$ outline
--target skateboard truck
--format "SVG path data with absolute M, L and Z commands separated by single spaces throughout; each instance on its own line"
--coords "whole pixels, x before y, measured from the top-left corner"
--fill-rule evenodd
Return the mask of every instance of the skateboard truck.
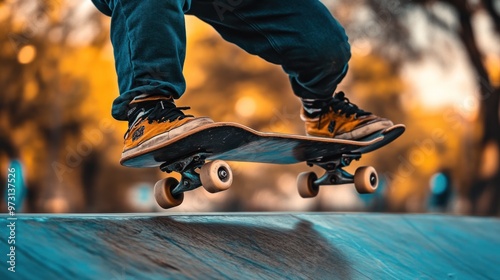
M 166 173 L 176 172 L 181 174 L 181 181 L 171 177 L 160 180 L 156 183 L 154 188 L 155 198 L 158 204 L 163 208 L 169 208 L 177 206 L 181 204 L 184 198 L 184 192 L 194 190 L 202 185 L 209 193 L 214 193 L 226 190 L 231 186 L 233 177 L 231 169 L 225 161 L 220 160 L 216 160 L 206 163 L 206 159 L 210 153 L 198 153 L 169 164 L 164 163 L 159 168 Z
M 188 191 L 196 189 L 202 185 L 200 175 L 195 171 L 200 168 L 205 164 L 205 160 L 207 155 L 203 153 L 199 153 L 188 157 L 171 164 L 162 164 L 160 167 L 161 170 L 168 173 L 175 172 L 180 173 L 182 177 L 180 182 L 171 191 L 174 196 L 182 193 Z
M 348 166 L 354 160 L 358 160 L 361 158 L 361 154 L 344 154 L 339 158 L 335 159 L 331 161 L 323 161 L 315 164 L 320 167 L 326 170 L 325 174 L 313 183 L 319 185 L 317 186 L 334 184 L 333 185 L 345 184 L 349 184 L 354 183 L 354 176 L 341 168 Z
M 305 198 L 315 197 L 319 191 L 319 187 L 325 185 L 333 185 L 350 184 L 354 183 L 356 190 L 360 193 L 371 193 L 375 191 L 378 186 L 378 176 L 374 168 L 369 166 L 359 167 L 353 175 L 344 170 L 343 167 L 349 166 L 352 160 L 358 160 L 362 157 L 360 153 L 355 153 L 351 154 L 344 154 L 331 160 L 322 158 L 306 162 L 310 166 L 316 165 L 326 170 L 325 174 L 318 179 L 316 174 L 313 172 L 304 172 L 298 175 L 297 184 L 300 195 Z

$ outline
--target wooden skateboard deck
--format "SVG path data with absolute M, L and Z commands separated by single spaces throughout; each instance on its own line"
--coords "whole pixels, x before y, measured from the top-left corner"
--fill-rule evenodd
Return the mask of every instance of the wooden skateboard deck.
M 156 167 L 166 162 L 172 163 L 197 153 L 206 153 L 208 160 L 222 159 L 220 160 L 283 164 L 290 164 L 315 160 L 329 159 L 343 153 L 366 153 L 377 149 L 389 143 L 403 133 L 405 129 L 404 125 L 396 125 L 384 131 L 372 135 L 369 139 L 361 141 L 334 139 L 287 134 L 260 132 L 239 124 L 221 122 L 202 126 L 178 137 L 165 142 L 162 148 L 148 151 L 143 155 L 135 158 L 125 158 L 121 161 L 122 165 L 130 167 Z
M 155 167 L 159 166 L 161 170 L 168 173 L 175 172 L 180 173 L 182 177 L 180 182 L 172 177 L 161 180 L 155 185 L 155 199 L 161 207 L 168 208 L 180 205 L 184 197 L 184 192 L 192 190 L 202 186 L 208 191 L 213 193 L 225 190 L 230 187 L 232 180 L 232 173 L 230 167 L 225 161 L 237 161 L 282 164 L 289 164 L 305 162 L 309 165 L 316 165 L 322 167 L 326 172 L 319 180 L 315 172 L 305 172 L 298 175 L 297 186 L 300 194 L 303 198 L 316 196 L 320 186 L 327 185 L 348 184 L 353 183 L 359 193 L 370 193 L 375 191 L 378 185 L 378 176 L 374 168 L 367 166 L 358 168 L 353 176 L 342 169 L 347 166 L 354 160 L 359 160 L 362 154 L 370 152 L 386 145 L 401 135 L 405 130 L 405 125 L 395 125 L 383 131 L 375 133 L 361 141 L 356 141 L 273 133 L 260 132 L 239 124 L 220 122 L 206 125 L 192 130 L 180 136 L 167 141 L 159 148 L 145 150 L 143 155 L 135 157 L 123 158 L 120 164 L 131 167 Z

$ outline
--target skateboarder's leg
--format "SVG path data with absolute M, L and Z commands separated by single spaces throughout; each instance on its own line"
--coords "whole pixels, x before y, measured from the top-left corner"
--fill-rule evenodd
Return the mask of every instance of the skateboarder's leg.
M 209 119 L 187 116 L 174 104 L 173 99 L 178 98 L 185 92 L 185 82 L 182 72 L 185 54 L 185 44 L 186 38 L 184 13 L 189 7 L 190 1 L 143 0 L 139 1 L 103 0 L 93 0 L 99 10 L 105 14 L 111 16 L 111 40 L 113 45 L 120 95 L 113 103 L 113 115 L 117 120 L 129 120 L 129 129 L 125 135 L 125 144 L 122 157 L 139 155 L 146 149 L 153 149 L 161 143 L 196 127 L 213 122 Z
M 216 1 L 194 0 L 188 14 L 192 14 L 212 25 L 226 40 L 236 44 L 252 54 L 258 55 L 272 63 L 281 65 L 289 76 L 295 94 L 303 98 L 329 98 L 347 72 L 347 66 L 350 56 L 350 49 L 344 29 L 331 15 L 325 6 L 318 1 L 312 0 L 306 0 L 289 2 L 280 0 L 242 0 L 228 1 L 222 0 Z
M 289 76 L 294 93 L 303 101 L 304 109 L 301 115 L 306 124 L 307 133 L 314 136 L 333 137 L 349 139 L 360 139 L 372 133 L 391 126 L 392 122 L 359 109 L 341 94 L 332 96 L 337 86 L 347 73 L 350 49 L 346 34 L 343 28 L 320 1 L 310 0 L 299 0 L 292 3 L 281 0 L 239 0 L 231 1 L 219 0 L 213 1 L 193 0 L 189 14 L 193 14 L 211 25 L 227 40 L 236 44 L 252 54 L 256 54 L 270 62 L 281 65 Z
M 92 0 L 102 12 L 111 16 L 111 40 L 113 45 L 116 70 L 118 77 L 120 95 L 113 104 L 113 116 L 120 120 L 127 120 L 127 106 L 135 97 L 144 93 L 155 92 L 160 95 L 171 96 L 178 98 L 185 91 L 185 82 L 182 71 L 185 55 L 185 47 L 186 41 L 184 11 L 189 8 L 189 1 L 169 1 L 155 0 L 133 1 L 105 0 Z

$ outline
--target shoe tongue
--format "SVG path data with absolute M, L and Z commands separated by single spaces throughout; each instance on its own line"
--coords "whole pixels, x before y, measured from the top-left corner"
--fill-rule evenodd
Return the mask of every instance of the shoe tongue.
M 174 108 L 176 107 L 174 102 L 172 98 L 164 97 L 166 98 L 157 98 L 151 97 L 146 99 L 140 100 L 136 100 L 129 104 L 129 108 L 130 108 L 127 114 L 128 117 L 132 116 L 138 113 L 136 112 L 142 109 L 146 111 L 148 111 L 153 108 L 159 104 L 161 104 L 161 105 L 163 109 L 168 108 Z
M 128 110 L 127 114 L 127 118 L 130 120 L 131 117 L 137 110 L 138 109 L 137 106 L 134 106 Z
M 330 98 L 320 99 L 301 99 L 305 115 L 309 118 L 315 118 L 319 116 L 324 110 L 328 105 L 332 99 L 332 97 L 328 97 Z
M 129 105 L 130 108 L 127 114 L 127 117 L 129 121 L 129 127 L 130 127 L 135 123 L 136 123 L 139 118 L 146 114 L 154 108 L 160 101 L 155 100 L 153 101 L 145 100 L 145 101 L 133 103 Z M 168 101 L 167 102 L 163 101 L 163 103 L 167 103 Z
M 137 107 L 130 110 L 129 111 L 128 117 L 129 123 L 128 121 L 129 127 L 132 127 L 141 117 L 147 113 L 147 111 L 143 108 L 137 108 Z

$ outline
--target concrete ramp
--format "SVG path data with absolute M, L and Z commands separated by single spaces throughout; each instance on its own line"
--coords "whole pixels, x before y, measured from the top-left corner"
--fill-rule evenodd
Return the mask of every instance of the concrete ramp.
M 10 249 L 8 243 L 9 228 L 2 225 L 0 247 L 0 279 L 249 279 L 500 279 L 500 221 L 496 219 L 427 215 L 341 214 L 254 214 L 181 215 L 133 216 L 129 215 L 87 216 L 62 215 L 56 216 L 17 216 L 15 231 L 15 273 L 8 271 L 8 256 Z M 3 224 L 13 222 L 2 216 Z

